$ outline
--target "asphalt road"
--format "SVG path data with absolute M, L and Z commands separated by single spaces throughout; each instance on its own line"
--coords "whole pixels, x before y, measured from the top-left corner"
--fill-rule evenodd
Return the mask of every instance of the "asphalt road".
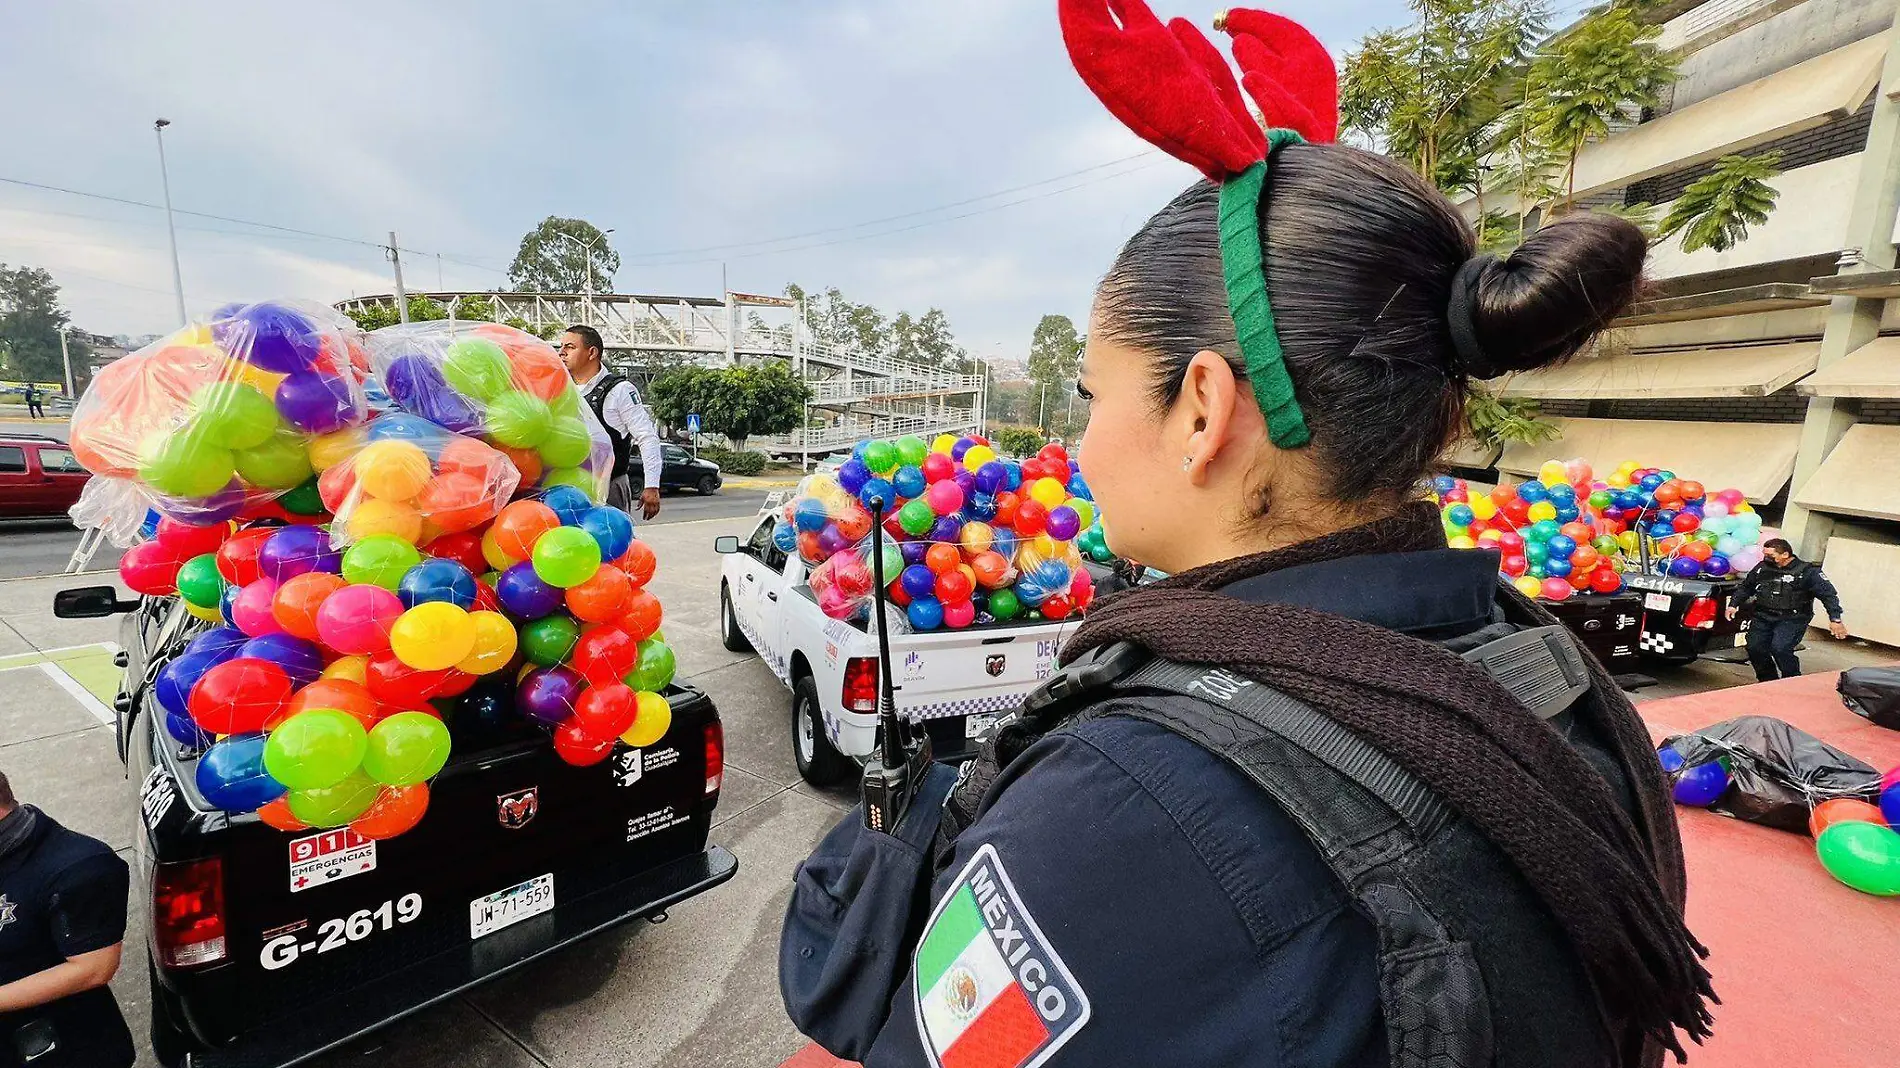
M 79 541 L 79 532 L 64 520 L 32 520 L 28 521 L 0 521 L 0 580 L 62 573 Z M 754 515 L 767 494 L 765 490 L 733 487 L 706 498 L 689 493 L 670 495 L 664 499 L 661 514 L 652 524 L 661 525 Z M 114 569 L 120 550 L 105 544 L 91 560 L 87 569 Z

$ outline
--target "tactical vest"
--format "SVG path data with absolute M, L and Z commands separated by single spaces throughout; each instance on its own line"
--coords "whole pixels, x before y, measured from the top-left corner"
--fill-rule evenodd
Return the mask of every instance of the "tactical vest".
M 607 398 L 620 383 L 628 381 L 625 376 L 617 372 L 606 371 L 587 389 L 587 399 L 598 420 L 608 435 L 613 453 L 613 478 L 628 476 L 632 442 L 630 438 L 611 425 L 605 414 L 604 407 Z
M 1758 614 L 1764 616 L 1788 617 L 1812 614 L 1813 595 L 1807 581 L 1808 572 L 1816 565 L 1803 561 L 1799 561 L 1788 569 L 1774 568 L 1765 572 L 1759 579 L 1755 595 Z
M 1507 857 L 1417 778 L 1379 750 L 1316 710 L 1253 680 L 1216 668 L 1157 659 L 1136 645 L 1119 644 L 1090 651 L 1029 696 L 1018 715 L 999 727 L 997 751 L 1012 759 L 1043 733 L 1104 716 L 1130 716 L 1160 725 L 1220 757 L 1267 793 L 1296 823 L 1378 933 L 1381 1006 L 1392 1064 L 1398 1068 L 1470 1068 L 1481 1065 L 1596 1068 L 1615 1062 L 1612 1038 L 1586 973 L 1557 924 Z M 1536 714 L 1573 741 L 1579 725 L 1574 709 L 1593 697 L 1593 676 L 1568 631 L 1521 618 L 1501 599 L 1493 625 L 1442 644 L 1486 669 Z M 989 784 L 1008 762 L 999 755 L 999 766 L 965 769 L 940 826 L 939 857 L 975 816 Z M 1594 767 L 1612 773 L 1620 798 L 1629 794 L 1606 751 L 1582 749 Z

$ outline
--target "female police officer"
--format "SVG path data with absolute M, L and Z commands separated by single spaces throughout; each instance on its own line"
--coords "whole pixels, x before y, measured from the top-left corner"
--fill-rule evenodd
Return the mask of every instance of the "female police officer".
M 1331 60 L 1302 27 L 1257 11 L 1225 16 L 1247 93 L 1273 128 L 1263 136 L 1219 52 L 1184 22 L 1164 27 L 1136 0 L 1060 0 L 1064 36 L 1083 80 L 1136 132 L 1208 174 L 1148 221 L 1124 247 L 1097 291 L 1078 390 L 1091 409 L 1081 461 L 1118 551 L 1171 576 L 1100 602 L 1064 649 L 1065 667 L 983 751 L 951 793 L 934 777 L 893 835 L 842 824 L 803 867 L 782 943 L 781 984 L 796 1023 L 829 1047 L 871 1065 L 1637 1065 L 1708 1032 L 1702 950 L 1682 924 L 1683 861 L 1658 764 L 1630 704 L 1537 608 L 1500 585 L 1491 553 L 1451 551 L 1419 484 L 1457 431 L 1469 382 L 1566 359 L 1635 297 L 1646 244 L 1637 229 L 1612 217 L 1571 214 L 1540 229 L 1504 260 L 1475 255 L 1470 229 L 1443 198 L 1395 161 L 1335 145 Z M 940 813 L 938 856 L 923 848 Z

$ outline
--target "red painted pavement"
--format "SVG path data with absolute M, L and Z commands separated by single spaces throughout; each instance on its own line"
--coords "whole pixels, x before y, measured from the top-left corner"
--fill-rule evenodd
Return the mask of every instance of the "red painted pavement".
M 1712 952 L 1709 964 L 1723 1004 L 1716 1008 L 1715 1037 L 1690 1053 L 1689 1068 L 1785 1068 L 1792 1065 L 1827 1065 L 1831 1068 L 1887 1068 L 1900 1063 L 1900 899 L 1877 899 L 1845 888 L 1825 873 L 1815 858 L 1811 839 L 1694 810 L 1678 808 L 1689 873 L 1688 923 Z M 1742 715 L 1774 715 L 1882 769 L 1900 765 L 1900 732 L 1877 727 L 1845 710 L 1834 691 L 1836 675 L 1831 673 L 1648 702 L 1637 707 L 1657 739 Z M 813 1045 L 784 1063 L 783 1068 L 850 1068 Z

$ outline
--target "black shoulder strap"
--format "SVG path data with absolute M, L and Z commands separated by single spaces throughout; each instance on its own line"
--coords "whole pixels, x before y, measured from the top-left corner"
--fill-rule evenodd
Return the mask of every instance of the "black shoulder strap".
M 605 427 L 604 405 L 607 398 L 618 384 L 627 380 L 624 375 L 614 371 L 607 371 L 599 379 L 591 384 L 587 391 L 587 398 L 597 417 Z
M 1491 1063 L 1493 1048 L 1489 1003 L 1473 947 L 1448 929 L 1411 877 L 1417 866 L 1433 863 L 1425 844 L 1452 819 L 1450 809 L 1422 782 L 1383 753 L 1327 717 L 1288 696 L 1219 668 L 1154 660 L 1114 687 L 1111 697 L 1172 696 L 1189 700 L 1117 701 L 1097 712 L 1152 721 L 1200 745 L 1242 772 L 1292 817 L 1376 926 L 1380 941 L 1381 1000 L 1392 1063 L 1400 1068 L 1460 1068 Z

